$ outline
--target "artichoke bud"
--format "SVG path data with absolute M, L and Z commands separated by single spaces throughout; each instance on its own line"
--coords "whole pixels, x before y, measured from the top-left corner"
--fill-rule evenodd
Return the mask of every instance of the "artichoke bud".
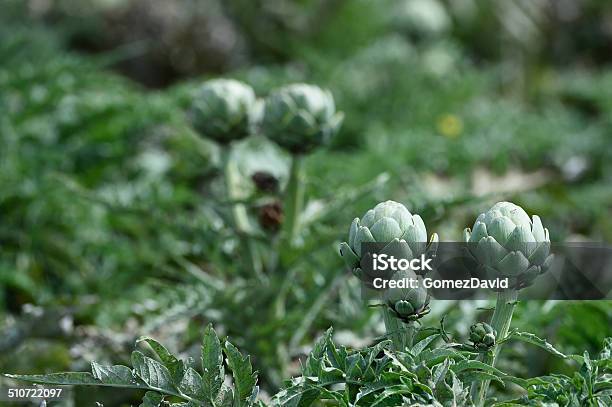
M 263 133 L 279 145 L 294 154 L 305 154 L 317 147 L 326 144 L 338 131 L 343 120 L 343 113 L 336 111 L 334 99 L 331 93 L 316 86 L 304 84 L 292 84 L 273 91 L 265 101 L 263 116 L 261 127 Z
M 497 333 L 488 323 L 479 322 L 470 326 L 469 338 L 475 348 L 484 350 L 489 349 L 495 345 Z
M 436 252 L 438 237 L 436 233 L 431 236 L 429 243 L 427 241 L 427 231 L 424 223 L 419 215 L 410 213 L 406 207 L 400 203 L 389 200 L 378 204 L 374 208 L 367 211 L 362 218 L 355 218 L 349 227 L 348 240 L 340 245 L 340 253 L 348 267 L 354 271 L 359 268 L 362 261 L 368 261 L 373 253 L 362 253 L 362 243 L 385 243 L 384 248 L 380 252 L 400 258 L 411 259 L 424 254 L 431 256 Z M 380 276 L 389 279 L 390 275 Z
M 246 137 L 252 133 L 257 117 L 258 106 L 256 97 L 252 88 L 248 85 L 238 81 L 229 79 L 216 79 L 205 82 L 198 90 L 192 102 L 190 115 L 192 124 L 195 130 L 203 136 L 224 144 Z
M 418 282 L 417 287 L 395 288 L 388 288 L 384 294 L 384 303 L 395 313 L 397 317 L 406 321 L 418 319 L 428 312 L 427 308 L 429 301 L 429 297 L 426 289 L 422 287 L 422 283 L 417 275 L 411 271 L 398 271 L 393 275 L 392 279 L 398 281 L 404 279 L 410 279 Z
M 468 251 L 471 256 L 480 266 L 487 278 L 508 278 L 509 288 L 520 289 L 530 285 L 537 276 L 543 273 L 549 268 L 551 261 L 549 232 L 543 226 L 539 217 L 534 215 L 531 219 L 521 207 L 509 202 L 499 202 L 485 212 L 479 215 L 472 229 L 467 228 L 464 232 L 464 242 L 468 244 Z

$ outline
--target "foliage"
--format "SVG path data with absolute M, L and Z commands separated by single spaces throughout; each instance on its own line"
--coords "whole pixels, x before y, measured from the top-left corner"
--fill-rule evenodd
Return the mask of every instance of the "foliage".
M 262 400 L 282 387 L 283 380 L 297 375 L 274 400 L 279 404 L 283 394 L 307 401 L 313 395 L 332 403 L 351 403 L 372 383 L 390 380 L 392 392 L 372 389 L 360 402 L 394 403 L 404 397 L 423 403 L 458 403 L 471 380 L 456 368 L 463 360 L 477 361 L 472 344 L 453 347 L 434 334 L 427 350 L 395 350 L 376 338 L 385 330 L 377 312 L 362 308 L 358 282 L 347 277 L 335 252 L 352 217 L 389 198 L 405 204 L 445 240 L 459 240 L 459 230 L 492 201 L 510 199 L 541 215 L 555 240 L 611 240 L 610 204 L 612 193 L 610 76 L 606 38 L 607 5 L 594 1 L 580 1 L 569 15 L 560 3 L 456 2 L 441 1 L 335 0 L 309 1 L 249 0 L 160 2 L 153 8 L 147 0 L 41 2 L 9 0 L 0 5 L 0 327 L 0 371 L 18 372 L 83 370 L 83 360 L 99 360 L 98 367 L 130 364 L 130 348 L 139 331 L 191 356 L 201 340 L 201 326 L 210 322 L 255 361 Z M 610 302 L 581 303 L 526 303 L 516 306 L 514 327 L 550 339 L 563 353 L 524 333 L 506 340 L 496 371 L 475 367 L 467 370 L 494 380 L 493 396 L 506 400 L 526 391 L 531 404 L 586 400 L 597 390 L 608 398 L 609 364 L 596 361 L 573 373 L 570 354 L 595 353 L 604 337 L 612 335 Z M 203 81 L 222 75 L 251 85 L 259 99 L 290 83 L 312 83 L 330 90 L 338 110 L 346 113 L 342 126 L 325 149 L 318 145 L 299 159 L 268 140 L 266 131 L 248 128 L 248 138 L 221 146 L 192 127 L 189 112 Z M 489 314 L 475 303 L 433 304 L 425 321 L 446 316 L 446 326 L 466 338 L 471 324 Z M 243 372 L 225 392 L 243 400 L 251 397 L 252 368 L 232 345 L 219 340 L 224 368 Z M 327 334 L 311 356 L 312 367 L 297 368 L 317 334 L 333 325 L 336 339 Z M 323 381 L 368 370 L 361 359 L 379 369 L 359 383 Z M 449 360 L 418 369 L 421 358 L 442 349 L 453 357 Z M 171 373 L 175 364 L 196 369 L 191 363 L 167 355 L 155 360 Z M 127 371 L 142 385 L 140 356 Z M 161 404 L 160 394 L 147 393 L 148 405 Z M 115 403 L 132 404 L 132 394 L 125 391 Z M 88 402 L 105 398 L 92 391 L 84 396 Z M 96 368 L 87 380 L 106 380 Z M 166 401 L 187 403 L 168 393 Z M 171 376 L 173 391 L 182 383 Z M 505 379 L 505 388 L 494 377 Z

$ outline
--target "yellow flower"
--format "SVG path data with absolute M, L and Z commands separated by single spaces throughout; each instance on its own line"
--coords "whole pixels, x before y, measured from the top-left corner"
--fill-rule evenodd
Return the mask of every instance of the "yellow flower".
M 454 139 L 458 137 L 461 133 L 463 129 L 463 123 L 460 117 L 453 114 L 445 114 L 438 119 L 437 124 L 437 131 L 446 137 Z

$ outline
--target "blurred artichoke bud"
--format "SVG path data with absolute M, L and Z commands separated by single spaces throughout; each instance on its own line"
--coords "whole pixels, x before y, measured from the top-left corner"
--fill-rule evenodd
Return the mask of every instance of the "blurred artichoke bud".
M 508 278 L 509 288 L 520 289 L 530 285 L 537 276 L 545 272 L 550 266 L 553 257 L 550 253 L 550 242 L 548 229 L 544 228 L 539 217 L 535 215 L 530 219 L 526 212 L 520 207 L 510 202 L 498 202 L 486 212 L 479 215 L 471 231 L 468 227 L 464 232 L 464 241 L 468 243 L 468 251 L 486 272 L 488 278 Z
M 385 291 L 384 296 L 384 302 L 395 314 L 399 318 L 407 322 L 416 320 L 429 312 L 428 304 L 429 302 L 429 297 L 426 289 L 424 288 L 420 279 L 414 272 L 407 270 L 396 272 L 392 277 L 393 280 L 399 281 L 403 279 L 409 279 L 413 281 L 418 281 L 417 288 L 408 287 L 404 288 L 390 288 Z
M 392 254 L 397 258 L 404 258 L 409 260 L 422 254 L 435 252 L 438 240 L 438 235 L 434 233 L 427 245 L 427 230 L 421 217 L 417 214 L 412 215 L 405 206 L 400 203 L 390 200 L 378 204 L 372 209 L 368 210 L 361 219 L 355 218 L 350 226 L 348 242 L 343 242 L 340 246 L 340 253 L 347 265 L 357 276 L 361 277 L 360 263 L 363 256 L 371 256 L 371 253 L 362 253 L 361 243 L 387 243 L 380 253 Z
M 326 144 L 332 136 L 336 134 L 340 127 L 343 120 L 343 113 L 336 112 L 334 100 L 331 93 L 316 86 L 304 84 L 292 84 L 274 91 L 266 98 L 262 122 L 262 130 L 265 135 L 282 147 L 295 154 L 307 153 L 318 146 Z
M 469 339 L 473 343 L 474 347 L 480 350 L 485 350 L 489 349 L 495 345 L 497 333 L 488 323 L 479 322 L 470 326 Z
M 198 91 L 192 102 L 191 111 L 191 120 L 194 128 L 203 136 L 224 144 L 228 143 L 234 140 L 241 139 L 251 134 L 257 117 L 257 102 L 255 94 L 251 87 L 239 81 L 228 79 L 216 79 L 205 82 Z

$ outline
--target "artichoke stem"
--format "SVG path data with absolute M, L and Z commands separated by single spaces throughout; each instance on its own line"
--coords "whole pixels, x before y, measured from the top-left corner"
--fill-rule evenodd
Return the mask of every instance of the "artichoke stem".
M 294 244 L 299 233 L 301 212 L 302 212 L 304 201 L 304 190 L 305 176 L 303 168 L 303 158 L 297 154 L 293 154 L 289 178 L 287 188 L 285 195 L 286 220 L 284 225 L 285 237 L 291 247 Z
M 231 158 L 229 147 L 222 149 L 221 155 L 225 181 L 226 189 L 226 196 L 231 206 L 231 213 L 234 226 L 240 236 L 246 236 L 252 230 L 249 220 L 246 208 L 243 204 L 233 202 L 239 199 L 239 175 L 237 165 Z M 247 238 L 243 238 L 243 244 L 246 254 L 248 252 L 250 264 L 256 274 L 263 275 L 263 266 L 254 241 L 251 241 Z
M 490 324 L 497 333 L 496 344 L 492 351 L 488 353 L 484 356 L 482 361 L 490 366 L 494 366 L 502 345 L 500 343 L 508 334 L 516 301 L 518 297 L 518 291 L 510 289 L 499 292 L 497 298 L 495 310 Z M 484 406 L 490 381 L 485 379 L 480 385 L 478 392 L 478 397 L 475 401 L 476 406 Z M 471 390 L 472 394 L 476 395 L 478 384 L 474 383 Z
M 387 335 L 391 340 L 395 351 L 404 351 L 408 348 L 412 347 L 414 335 L 415 335 L 415 322 L 405 323 L 395 316 L 391 310 L 386 307 L 384 307 L 382 312 Z

